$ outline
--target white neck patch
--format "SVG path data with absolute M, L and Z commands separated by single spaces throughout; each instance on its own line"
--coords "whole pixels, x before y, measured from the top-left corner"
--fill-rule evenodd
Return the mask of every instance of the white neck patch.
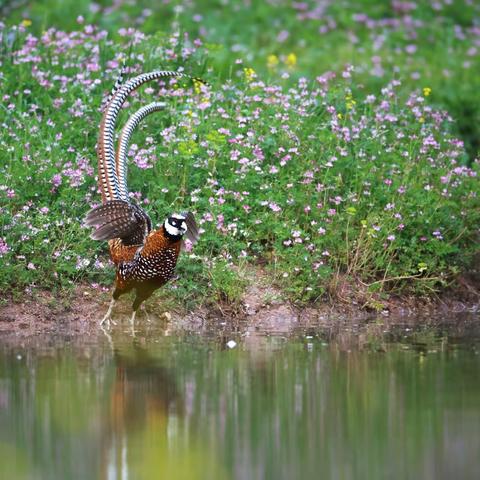
M 174 218 L 180 220 L 182 220 L 181 227 L 183 228 L 178 228 L 174 226 L 169 223 L 169 219 L 167 218 L 164 223 L 164 227 L 168 234 L 174 236 L 182 236 L 187 230 L 186 224 L 185 223 L 183 217 L 174 215 L 171 216 Z

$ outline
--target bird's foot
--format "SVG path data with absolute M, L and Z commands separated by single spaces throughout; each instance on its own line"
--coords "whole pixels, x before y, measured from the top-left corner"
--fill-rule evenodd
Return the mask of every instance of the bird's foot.
M 145 318 L 148 323 L 151 323 L 151 319 L 150 316 L 147 311 L 145 307 L 142 304 L 142 307 L 141 307 L 144 314 Z
M 100 327 L 104 328 L 105 327 L 110 328 L 111 324 L 116 325 L 116 322 L 112 320 L 111 316 L 106 316 L 99 322 Z
M 99 326 L 100 325 L 102 328 L 105 323 L 107 327 L 110 327 L 110 322 L 115 325 L 117 324 L 111 319 L 111 314 L 113 307 L 115 303 L 115 299 L 112 298 L 107 312 L 103 318 L 100 322 Z

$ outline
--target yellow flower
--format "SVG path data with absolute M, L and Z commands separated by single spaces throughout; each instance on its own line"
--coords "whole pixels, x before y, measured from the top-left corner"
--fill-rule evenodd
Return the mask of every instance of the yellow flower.
M 345 96 L 346 103 L 346 107 L 347 109 L 351 109 L 356 105 L 356 101 L 353 99 L 353 95 L 351 93 L 347 93 L 346 98 Z
M 425 121 L 424 117 L 420 117 L 419 120 L 420 123 L 424 123 Z
M 251 68 L 244 68 L 244 72 L 247 82 L 251 82 L 256 76 L 256 72 Z
M 278 57 L 276 55 L 272 54 L 267 56 L 267 64 L 268 68 L 273 69 L 278 65 L 279 61 Z
M 295 53 L 291 53 L 289 54 L 288 54 L 285 60 L 285 64 L 286 64 L 288 68 L 293 68 L 297 63 L 297 55 L 296 57 Z
M 201 91 L 202 82 L 197 79 L 193 79 L 194 90 L 195 94 L 197 94 L 201 93 L 202 89 Z
M 337 116 L 338 119 L 342 119 L 343 117 L 342 113 L 338 113 Z
M 348 109 L 352 109 L 356 104 L 356 102 L 351 95 L 347 95 L 346 100 L 346 108 Z
M 433 90 L 429 87 L 424 87 L 423 90 L 423 95 L 426 97 L 430 95 L 432 91 Z
M 21 25 L 24 27 L 28 27 L 32 25 L 32 21 L 29 19 L 24 19 L 23 21 L 22 19 Z

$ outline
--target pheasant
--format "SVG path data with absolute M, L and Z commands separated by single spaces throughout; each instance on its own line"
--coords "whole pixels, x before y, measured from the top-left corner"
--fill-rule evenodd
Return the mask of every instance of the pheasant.
M 153 80 L 174 77 L 185 77 L 203 83 L 202 81 L 179 72 L 171 71 L 155 71 L 139 75 L 122 84 L 122 73 L 105 104 L 97 147 L 98 165 L 98 181 L 103 204 L 87 212 L 84 225 L 96 228 L 91 235 L 94 240 L 108 240 L 110 256 L 116 267 L 116 275 L 115 286 L 108 311 L 99 324 L 110 323 L 112 311 L 116 301 L 120 296 L 134 290 L 136 295 L 133 304 L 133 313 L 130 321 L 133 327 L 138 309 L 143 302 L 151 296 L 154 291 L 167 283 L 173 276 L 184 237 L 194 244 L 198 241 L 198 230 L 193 214 L 189 212 L 172 214 L 167 217 L 161 227 L 155 231 L 152 227 L 152 222 L 147 212 L 130 200 L 126 178 L 126 155 L 132 134 L 140 122 L 147 116 L 163 108 L 166 104 L 159 102 L 154 102 L 141 108 L 131 116 L 119 135 L 116 153 L 114 149 L 114 134 L 117 117 L 123 104 L 131 93 L 145 83 Z

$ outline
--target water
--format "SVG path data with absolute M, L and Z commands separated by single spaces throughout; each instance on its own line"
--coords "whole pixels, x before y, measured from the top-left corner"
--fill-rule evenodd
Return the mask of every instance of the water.
M 373 321 L 362 326 L 338 321 L 329 325 L 300 327 L 288 332 L 259 332 L 232 328 L 226 332 L 171 332 L 151 327 L 133 337 L 119 325 L 109 337 L 101 333 L 87 338 L 65 336 L 16 340 L 0 336 L 0 479 L 272 479 L 480 479 L 480 318 L 473 316 L 420 326 Z M 230 339 L 238 343 L 232 350 L 225 345 Z

